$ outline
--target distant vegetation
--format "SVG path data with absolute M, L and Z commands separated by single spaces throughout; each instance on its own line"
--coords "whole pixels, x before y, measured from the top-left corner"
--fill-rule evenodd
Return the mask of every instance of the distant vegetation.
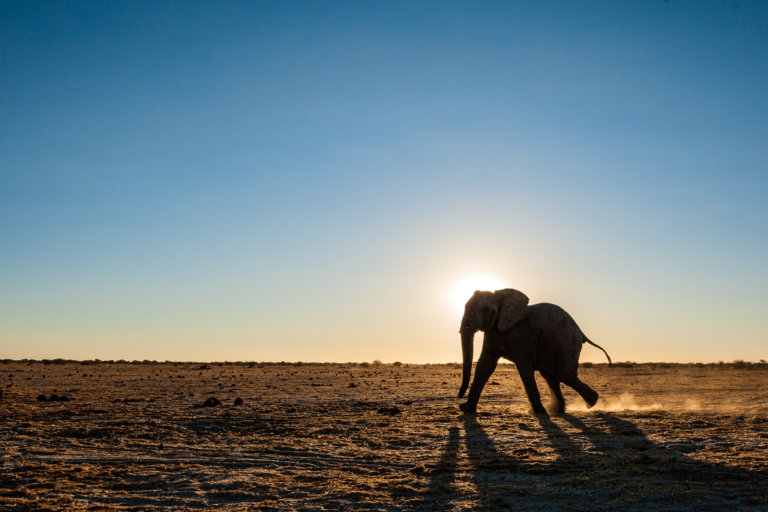
M 55 365 L 75 364 L 84 366 L 102 364 L 137 365 L 173 365 L 177 366 L 196 365 L 201 369 L 210 369 L 211 365 L 218 366 L 245 366 L 252 367 L 287 366 L 332 366 L 365 367 L 391 366 L 395 367 L 444 366 L 455 368 L 462 368 L 462 363 L 412 364 L 398 361 L 391 363 L 383 363 L 380 359 L 372 362 L 348 362 L 344 363 L 318 362 L 271 362 L 237 361 L 213 362 L 138 360 L 102 360 L 98 359 L 86 360 L 77 360 L 57 358 L 40 360 L 32 359 L 0 359 L 0 364 L 21 363 L 32 364 Z M 762 359 L 756 363 L 742 360 L 735 360 L 731 362 L 699 363 L 682 363 L 652 362 L 640 363 L 629 361 L 612 363 L 614 367 L 625 368 L 667 369 L 692 367 L 701 368 L 722 368 L 751 370 L 768 369 L 768 361 Z M 597 363 L 585 362 L 580 364 L 581 368 L 608 367 L 607 363 Z M 514 365 L 508 361 L 501 364 Z
M 679 367 L 714 368 L 747 369 L 751 370 L 756 369 L 768 369 L 768 362 L 762 359 L 757 362 L 751 362 L 740 360 L 735 360 L 731 362 L 725 362 L 721 361 L 714 363 L 681 363 L 653 362 L 639 363 L 630 361 L 620 362 L 614 362 L 612 366 L 620 368 L 634 368 L 667 369 Z M 586 362 L 579 365 L 584 368 L 589 368 L 597 366 L 607 366 L 607 363 L 594 363 Z

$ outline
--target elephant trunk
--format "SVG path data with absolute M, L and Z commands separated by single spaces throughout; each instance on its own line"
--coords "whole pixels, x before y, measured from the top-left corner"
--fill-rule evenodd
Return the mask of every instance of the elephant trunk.
M 458 396 L 461 398 L 464 396 L 469 385 L 471 375 L 473 355 L 473 341 L 475 330 L 470 328 L 466 328 L 462 323 L 461 337 L 463 360 L 463 370 L 462 381 Z

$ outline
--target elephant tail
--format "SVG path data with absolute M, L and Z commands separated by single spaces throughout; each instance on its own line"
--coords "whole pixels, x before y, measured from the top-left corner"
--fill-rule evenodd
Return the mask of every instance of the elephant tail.
M 609 364 L 609 366 L 612 366 L 612 362 L 610 356 L 608 355 L 607 351 L 600 346 L 590 340 L 585 336 L 583 342 L 588 343 L 604 352 L 608 360 Z

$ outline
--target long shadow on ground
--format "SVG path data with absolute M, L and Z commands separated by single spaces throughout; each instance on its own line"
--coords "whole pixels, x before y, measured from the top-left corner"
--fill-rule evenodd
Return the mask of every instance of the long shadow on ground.
M 518 446 L 493 440 L 500 435 L 508 436 L 509 432 L 489 433 L 478 416 L 466 415 L 461 418 L 466 460 L 462 460 L 460 427 L 449 427 L 447 441 L 438 463 L 429 476 L 427 495 L 434 506 L 447 509 L 462 503 L 484 510 L 522 509 L 527 510 L 698 510 L 768 510 L 768 473 L 703 462 L 653 443 L 637 425 L 626 419 L 606 413 L 591 417 L 588 423 L 572 415 L 561 415 L 555 420 L 543 415 L 538 418 L 542 436 L 527 437 L 528 446 Z M 569 435 L 557 422 L 563 420 L 580 432 Z M 516 456 L 518 451 L 527 455 Z

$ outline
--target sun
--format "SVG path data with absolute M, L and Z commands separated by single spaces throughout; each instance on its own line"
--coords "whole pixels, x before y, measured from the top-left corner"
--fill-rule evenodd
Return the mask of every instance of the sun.
M 456 285 L 452 294 L 452 303 L 457 312 L 463 312 L 466 302 L 476 290 L 494 291 L 504 288 L 508 286 L 503 279 L 493 275 L 487 274 L 477 274 L 465 278 Z

